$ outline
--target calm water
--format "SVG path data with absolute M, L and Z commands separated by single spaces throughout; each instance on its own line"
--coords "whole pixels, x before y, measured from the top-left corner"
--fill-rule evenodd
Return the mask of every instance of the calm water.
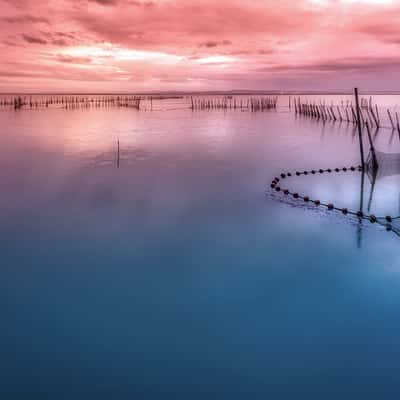
M 0 398 L 80 399 L 305 398 L 387 398 L 400 393 L 398 374 L 400 366 L 400 238 L 381 227 L 291 201 L 272 193 L 268 184 L 279 172 L 353 165 L 359 163 L 357 138 L 350 124 L 319 123 L 289 114 L 286 98 L 280 98 L 278 110 L 264 113 L 234 112 L 192 112 L 184 107 L 186 100 L 158 102 L 150 112 L 121 109 L 0 111 L 0 248 L 1 252 L 0 283 Z M 295 178 L 290 187 L 346 208 L 359 207 L 361 173 Z M 371 204 L 372 214 L 400 214 L 400 176 L 378 179 Z M 374 137 L 379 151 L 400 152 L 399 136 L 384 128 Z M 377 99 L 381 106 L 399 107 L 400 97 Z M 366 210 L 371 186 L 367 177 L 364 188 L 364 202 Z M 121 148 L 120 167 L 116 167 L 117 140 Z

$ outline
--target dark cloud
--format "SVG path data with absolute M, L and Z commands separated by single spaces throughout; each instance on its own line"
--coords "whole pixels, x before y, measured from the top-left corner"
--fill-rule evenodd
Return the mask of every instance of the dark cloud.
M 275 52 L 271 49 L 259 49 L 257 52 L 258 54 L 263 55 L 269 55 L 274 53 Z
M 139 7 L 143 7 L 141 6 L 148 7 L 152 7 L 156 5 L 157 4 L 153 1 L 144 1 L 134 0 L 130 0 L 128 4 L 131 5 L 133 5 Z
M 150 1 L 130 0 L 126 1 L 120 0 L 88 0 L 88 2 L 96 3 L 103 6 L 116 6 L 120 4 L 125 3 L 125 4 L 140 7 L 152 7 L 156 5 L 157 4 L 153 1 L 149 0 Z
M 16 43 L 12 41 L 8 40 L 3 40 L 2 43 L 3 44 L 7 46 L 14 47 L 19 47 L 21 46 Z
M 198 47 L 204 47 L 211 48 L 221 46 L 227 46 L 232 44 L 232 42 L 228 40 L 223 40 L 221 41 L 206 41 L 199 44 Z
M 21 35 L 25 42 L 32 44 L 47 44 L 47 41 L 38 37 L 32 36 L 27 34 L 23 34 Z
M 56 46 L 68 46 L 77 42 L 79 40 L 71 33 L 55 32 L 49 31 L 39 30 L 35 33 L 40 34 L 40 37 L 45 38 L 48 44 L 52 44 Z
M 249 55 L 253 54 L 253 51 L 247 50 L 237 49 L 239 50 L 234 50 L 226 52 L 224 52 L 224 55 L 236 56 Z
M 96 3 L 105 6 L 116 6 L 118 4 L 118 0 L 87 0 L 90 2 Z
M 54 32 L 54 35 L 57 36 L 64 38 L 70 38 L 68 39 L 76 40 L 76 38 L 74 34 L 73 33 L 63 32 Z
M 28 72 L 17 71 L 7 70 L 0 70 L 0 77 L 4 77 L 15 78 L 13 77 L 22 78 L 34 78 L 42 75 Z
M 53 41 L 52 39 L 52 44 L 58 46 L 67 46 L 68 44 L 68 42 L 64 39 L 54 39 Z
M 400 68 L 400 59 L 384 57 L 383 58 L 377 57 L 361 57 L 359 58 L 349 59 L 333 60 L 310 64 L 286 65 L 270 65 L 256 69 L 255 72 L 293 72 L 291 71 L 300 72 L 336 72 L 340 73 L 370 71 L 376 71 L 393 68 Z
M 3 17 L 2 19 L 7 22 L 11 24 L 20 23 L 43 23 L 49 25 L 50 25 L 50 23 L 48 19 L 44 17 L 39 17 L 28 14 L 24 14 L 26 15 L 21 15 L 9 17 Z
M 57 55 L 56 60 L 63 63 L 86 64 L 88 64 L 92 62 L 92 59 L 89 57 L 75 57 L 63 55 Z
M 201 43 L 200 42 L 199 47 L 205 47 L 209 48 L 216 47 L 218 46 L 219 42 L 213 41 L 209 41 L 205 42 Z

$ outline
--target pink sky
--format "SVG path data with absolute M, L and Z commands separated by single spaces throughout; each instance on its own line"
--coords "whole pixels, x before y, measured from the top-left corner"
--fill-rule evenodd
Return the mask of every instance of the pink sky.
M 109 91 L 228 90 L 232 89 L 331 90 L 348 90 L 356 85 L 366 90 L 400 90 L 400 0 L 160 0 L 0 0 L 0 52 L 0 91 Z

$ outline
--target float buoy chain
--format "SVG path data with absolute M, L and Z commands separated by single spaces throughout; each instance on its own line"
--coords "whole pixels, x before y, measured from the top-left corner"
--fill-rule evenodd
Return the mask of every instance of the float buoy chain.
M 312 175 L 337 172 L 362 172 L 363 170 L 361 165 L 348 167 L 321 169 L 317 170 L 289 172 L 287 173 L 281 173 L 279 177 L 275 177 L 272 181 L 270 186 L 272 190 L 287 196 L 291 196 L 295 199 L 303 200 L 304 202 L 327 208 L 329 210 L 335 210 L 340 212 L 344 215 L 351 215 L 361 219 L 367 220 L 373 223 L 378 223 L 385 226 L 388 231 L 393 231 L 392 221 L 400 218 L 400 216 L 393 217 L 389 215 L 384 217 L 379 217 L 372 214 L 367 214 L 360 211 L 353 211 L 346 208 L 341 208 L 335 207 L 333 203 L 324 203 L 317 199 L 312 199 L 308 196 L 300 194 L 296 192 L 292 192 L 288 189 L 281 187 L 282 180 L 292 177 L 298 177 L 304 175 Z M 381 219 L 387 222 L 384 225 L 381 221 Z

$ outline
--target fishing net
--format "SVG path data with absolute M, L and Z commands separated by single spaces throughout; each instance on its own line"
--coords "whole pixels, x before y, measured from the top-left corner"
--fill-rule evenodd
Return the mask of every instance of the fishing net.
M 376 161 L 377 165 L 375 164 L 374 159 L 372 152 L 370 152 L 366 162 L 368 177 L 373 180 L 378 179 L 385 177 L 392 176 L 400 174 L 400 153 L 388 153 L 377 151 L 375 149 L 375 153 Z
M 400 174 L 400 154 L 371 151 L 368 157 L 365 169 L 360 166 L 355 166 L 336 168 L 290 172 L 284 172 L 273 179 L 270 186 L 279 196 L 288 199 L 297 203 L 300 201 L 304 206 L 310 207 L 315 207 L 330 211 L 336 211 L 348 216 L 357 218 L 359 222 L 366 221 L 380 225 L 400 236 L 400 227 L 395 225 L 399 225 L 400 219 L 400 215 L 379 215 L 371 214 L 370 210 L 376 181 L 378 177 L 390 176 Z M 359 209 L 351 209 L 338 207 L 331 203 L 313 198 L 307 195 L 292 191 L 286 181 L 297 177 L 318 175 L 322 174 L 343 173 L 361 173 L 362 175 L 360 194 L 360 205 Z M 368 204 L 367 211 L 364 211 L 364 175 L 366 172 L 371 181 L 371 187 Z

